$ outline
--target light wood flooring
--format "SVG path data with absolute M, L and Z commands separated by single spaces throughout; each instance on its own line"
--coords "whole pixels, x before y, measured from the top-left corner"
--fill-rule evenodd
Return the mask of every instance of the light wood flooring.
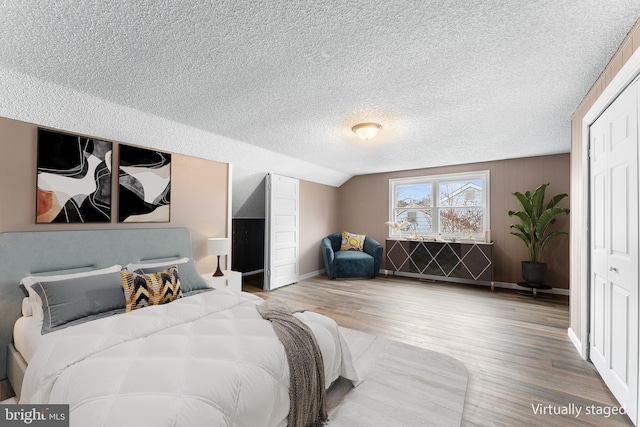
M 4 381 L 0 381 L 0 401 L 1 403 L 5 403 L 5 401 L 15 396 L 15 394 L 8 380 L 2 380 Z
M 371 280 L 328 280 L 324 275 L 268 292 L 262 291 L 261 276 L 244 277 L 243 290 L 268 298 L 278 298 L 291 304 L 325 314 L 342 326 L 447 354 L 463 362 L 469 371 L 469 382 L 462 426 L 633 426 L 625 415 L 607 416 L 601 413 L 619 406 L 592 365 L 581 358 L 568 337 L 569 309 L 566 295 L 535 299 L 512 290 L 498 289 L 494 292 L 483 286 L 442 283 L 395 277 L 381 277 Z M 534 413 L 533 406 L 545 407 L 546 415 Z M 564 415 L 552 415 L 553 410 L 570 412 Z

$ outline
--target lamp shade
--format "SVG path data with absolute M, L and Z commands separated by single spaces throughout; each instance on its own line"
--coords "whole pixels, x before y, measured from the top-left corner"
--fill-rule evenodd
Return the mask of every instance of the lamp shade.
M 208 255 L 225 255 L 230 253 L 231 246 L 229 238 L 208 238 Z
M 361 139 L 367 140 L 375 137 L 378 133 L 382 126 L 379 124 L 371 122 L 361 123 L 356 125 L 352 127 L 353 132 L 357 134 Z

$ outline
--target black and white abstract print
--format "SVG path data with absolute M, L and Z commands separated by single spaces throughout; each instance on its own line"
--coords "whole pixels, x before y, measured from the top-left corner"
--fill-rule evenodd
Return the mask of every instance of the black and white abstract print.
M 171 160 L 171 154 L 127 145 L 119 145 L 119 197 L 118 202 L 119 222 L 170 222 Z
M 38 129 L 36 223 L 66 223 L 111 222 L 111 184 L 112 162 L 112 142 L 42 129 Z

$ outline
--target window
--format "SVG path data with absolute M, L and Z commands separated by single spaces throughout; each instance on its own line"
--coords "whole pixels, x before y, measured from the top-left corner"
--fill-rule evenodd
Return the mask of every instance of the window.
M 402 236 L 408 236 L 412 231 L 424 237 L 434 237 L 440 235 L 444 237 L 467 237 L 470 233 L 478 240 L 484 240 L 484 232 L 489 229 L 489 170 L 466 173 L 396 179 L 390 179 L 390 221 L 401 223 L 406 222 L 410 224 L 402 228 Z

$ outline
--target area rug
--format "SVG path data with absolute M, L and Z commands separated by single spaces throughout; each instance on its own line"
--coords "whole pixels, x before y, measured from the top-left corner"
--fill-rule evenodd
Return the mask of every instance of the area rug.
M 468 380 L 468 372 L 464 364 L 449 356 L 384 338 L 345 328 L 341 328 L 350 346 L 355 365 L 363 381 L 356 387 L 346 380 L 339 380 L 328 390 L 327 399 L 330 427 L 391 426 L 415 427 L 436 426 L 441 427 L 454 426 L 458 427 L 461 423 Z

